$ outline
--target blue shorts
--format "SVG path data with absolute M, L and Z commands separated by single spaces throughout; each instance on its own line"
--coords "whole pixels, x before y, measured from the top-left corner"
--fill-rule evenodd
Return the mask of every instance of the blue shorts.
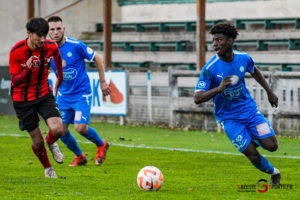
M 92 95 L 81 95 L 75 98 L 69 98 L 58 96 L 57 101 L 58 107 L 61 115 L 63 124 L 72 124 L 76 123 L 81 124 L 89 124 L 90 122 L 90 114 L 92 99 Z
M 246 149 L 252 140 L 260 139 L 264 139 L 275 135 L 275 133 L 270 124 L 261 113 L 258 112 L 253 116 L 247 119 L 241 120 L 224 120 L 221 124 L 223 127 L 227 135 L 230 140 L 239 151 L 242 152 Z

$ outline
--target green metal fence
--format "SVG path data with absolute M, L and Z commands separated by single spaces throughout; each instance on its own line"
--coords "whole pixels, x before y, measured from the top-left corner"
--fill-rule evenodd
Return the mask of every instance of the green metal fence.
M 146 4 L 164 4 L 181 3 L 196 3 L 196 0 L 118 0 L 118 4 L 122 6 L 125 5 L 129 5 Z M 226 2 L 243 1 L 259 1 L 257 0 L 206 0 L 207 3 L 220 2 Z

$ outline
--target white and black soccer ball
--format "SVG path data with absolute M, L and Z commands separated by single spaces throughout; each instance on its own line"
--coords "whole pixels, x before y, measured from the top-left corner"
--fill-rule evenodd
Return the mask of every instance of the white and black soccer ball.
M 153 166 L 146 166 L 140 170 L 137 176 L 137 183 L 140 189 L 141 188 L 143 190 L 152 191 L 156 191 L 160 189 L 163 184 L 163 175 L 161 171 L 157 168 Z
M 231 75 L 230 81 L 231 79 L 231 84 L 234 85 L 239 81 L 239 77 L 235 75 L 233 75 L 232 77 Z

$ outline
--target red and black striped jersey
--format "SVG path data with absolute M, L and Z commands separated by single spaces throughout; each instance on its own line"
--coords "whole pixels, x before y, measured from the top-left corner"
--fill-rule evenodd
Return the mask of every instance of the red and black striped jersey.
M 62 61 L 60 53 L 57 45 L 54 41 L 46 39 L 42 47 L 36 50 L 30 49 L 27 45 L 27 39 L 26 39 L 19 42 L 13 46 L 10 52 L 9 61 L 9 68 L 12 75 L 20 74 L 27 67 L 26 62 L 32 55 L 33 59 L 33 64 L 32 68 L 29 73 L 24 82 L 17 85 L 15 85 L 11 81 L 11 93 L 13 101 L 31 101 L 36 100 L 50 93 L 52 93 L 52 89 L 49 84 L 48 79 L 48 70 L 50 66 L 50 62 L 53 57 L 56 65 L 59 65 L 62 70 Z

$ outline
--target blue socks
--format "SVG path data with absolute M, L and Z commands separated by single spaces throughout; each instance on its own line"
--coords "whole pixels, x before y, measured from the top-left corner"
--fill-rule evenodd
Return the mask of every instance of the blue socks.
M 94 128 L 90 127 L 88 127 L 88 133 L 87 131 L 86 135 L 82 135 L 92 142 L 96 144 L 97 147 L 99 147 L 103 145 L 103 141 L 98 134 Z
M 261 160 L 259 164 L 257 165 L 252 163 L 254 166 L 263 172 L 270 174 L 273 174 L 274 170 L 274 169 L 273 165 L 269 163 L 269 162 L 265 157 L 261 155 Z
M 72 151 L 76 156 L 78 156 L 82 155 L 82 152 L 80 148 L 77 143 L 76 139 L 74 137 L 70 132 L 69 129 L 68 131 L 65 135 L 60 138 L 62 142 L 66 145 L 68 149 Z
M 76 156 L 78 156 L 82 155 L 82 151 L 78 145 L 77 141 L 76 140 L 72 134 L 71 134 L 69 130 L 68 131 L 65 135 L 60 138 L 62 142 L 66 145 L 68 149 L 72 151 Z M 82 136 L 86 137 L 89 140 L 97 145 L 97 147 L 104 145 L 102 140 L 99 136 L 94 128 L 90 127 L 89 126 L 87 134 Z

